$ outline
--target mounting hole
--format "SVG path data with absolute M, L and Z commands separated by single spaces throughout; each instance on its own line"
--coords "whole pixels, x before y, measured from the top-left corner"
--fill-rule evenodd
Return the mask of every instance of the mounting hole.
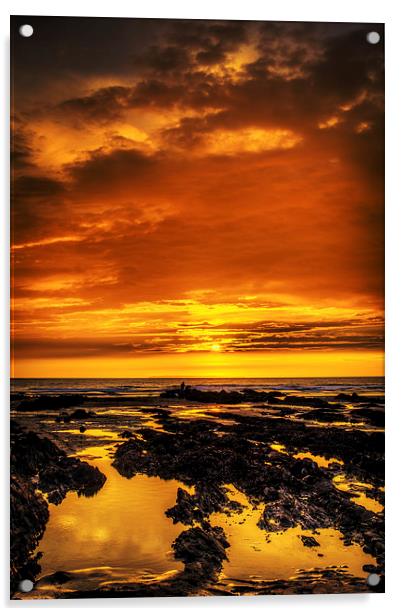
M 369 586 L 376 586 L 380 583 L 381 579 L 379 575 L 376 573 L 370 573 L 367 578 L 367 582 Z
M 33 28 L 32 26 L 28 24 L 25 24 L 20 26 L 19 31 L 20 35 L 25 38 L 30 37 L 33 35 Z
M 366 38 L 368 42 L 369 43 L 374 45 L 375 44 L 379 43 L 381 38 L 379 33 L 375 31 L 372 31 L 367 34 Z
M 19 591 L 27 593 L 33 590 L 34 584 L 31 580 L 27 579 L 23 579 L 25 580 L 21 580 L 19 584 Z

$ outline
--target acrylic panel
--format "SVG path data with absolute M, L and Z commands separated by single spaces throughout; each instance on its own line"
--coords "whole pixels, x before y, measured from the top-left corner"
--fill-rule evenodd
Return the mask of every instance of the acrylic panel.
M 384 164 L 384 24 L 230 21 L 16 16 L 11 18 L 12 178 L 11 210 L 12 350 L 11 417 L 11 594 L 14 599 L 384 592 L 384 378 L 383 374 Z

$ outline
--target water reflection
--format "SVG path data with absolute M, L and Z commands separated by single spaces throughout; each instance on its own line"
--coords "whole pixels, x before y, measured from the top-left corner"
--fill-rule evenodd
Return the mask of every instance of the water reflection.
M 245 496 L 231 486 L 227 486 L 231 493 L 231 498 L 240 502 L 247 507 L 244 511 L 228 517 L 222 514 L 214 514 L 210 517 L 212 523 L 223 527 L 230 543 L 227 553 L 229 561 L 224 564 L 223 576 L 232 579 L 242 579 L 267 580 L 288 579 L 297 575 L 302 569 L 325 568 L 332 566 L 346 567 L 347 572 L 358 577 L 366 577 L 366 573 L 362 570 L 363 565 L 377 563 L 373 557 L 365 553 L 359 545 L 345 545 L 340 531 L 331 528 L 319 529 L 316 535 L 299 527 L 291 528 L 283 532 L 267 533 L 257 526 L 263 507 L 253 508 Z M 315 547 L 306 547 L 301 540 L 300 535 L 314 537 L 320 545 Z
M 89 437 L 106 439 L 110 441 L 120 441 L 121 439 L 116 432 L 110 431 L 103 428 L 87 428 L 82 434 L 78 428 L 74 428 L 70 429 L 57 430 L 56 432 L 64 434 L 70 434 L 79 436 L 83 440 Z
M 296 459 L 309 459 L 315 462 L 319 467 L 328 468 L 332 464 L 337 464 L 342 465 L 345 463 L 341 460 L 333 457 L 329 458 L 323 457 L 325 456 L 315 455 L 309 452 L 301 452 L 293 456 Z
M 270 446 L 271 449 L 280 453 L 283 453 L 288 455 L 287 452 L 285 445 L 278 443 L 274 443 L 270 444 Z
M 69 493 L 59 506 L 50 505 L 50 518 L 44 535 L 37 549 L 44 553 L 40 561 L 43 577 L 59 570 L 81 572 L 88 583 L 86 587 L 98 587 L 100 579 L 109 580 L 116 577 L 124 579 L 149 580 L 149 576 L 158 576 L 182 569 L 182 564 L 174 559 L 170 544 L 185 527 L 180 524 L 174 525 L 164 512 L 175 503 L 177 488 L 186 486 L 177 481 L 170 481 L 139 475 L 131 479 L 124 478 L 112 466 L 106 447 L 88 447 L 79 453 L 79 457 L 97 466 L 108 477 L 105 485 L 94 498 L 79 497 L 76 493 Z
M 178 481 L 138 475 L 130 479 L 124 478 L 113 468 L 109 457 L 110 443 L 82 449 L 77 456 L 98 467 L 108 478 L 104 486 L 93 498 L 80 497 L 70 492 L 59 506 L 50 505 L 50 520 L 37 550 L 44 553 L 40 561 L 43 577 L 60 570 L 74 572 L 74 577 L 63 587 L 65 591 L 82 588 L 89 590 L 111 583 L 119 582 L 161 580 L 183 569 L 182 562 L 174 560 L 171 545 L 174 540 L 185 528 L 182 524 L 175 524 L 165 515 L 165 511 L 175 504 L 178 486 L 193 491 Z M 359 545 L 345 545 L 341 533 L 333 528 L 319 529 L 315 535 L 298 527 L 275 533 L 267 533 L 258 526 L 263 507 L 253 507 L 245 496 L 232 485 L 227 485 L 231 498 L 244 506 L 243 512 L 231 514 L 213 514 L 210 519 L 212 524 L 223 527 L 230 544 L 227 553 L 229 560 L 223 564 L 222 580 L 267 580 L 288 579 L 298 576 L 302 570 L 339 566 L 354 576 L 365 577 L 363 565 L 376 564 L 375 558 L 363 552 Z M 313 536 L 320 546 L 307 547 L 301 539 L 301 535 Z M 44 580 L 39 585 L 38 592 L 52 594 L 52 586 Z M 336 487 L 343 490 L 346 483 L 344 476 L 337 476 Z M 274 450 L 287 453 L 283 444 L 272 444 Z M 328 465 L 332 460 L 322 458 L 321 465 Z M 306 452 L 297 456 L 317 458 Z M 115 433 L 108 433 L 108 437 L 114 442 Z M 106 437 L 106 431 L 100 431 L 97 436 Z
M 362 507 L 375 513 L 381 513 L 384 509 L 383 505 L 378 501 L 366 495 L 366 490 L 373 489 L 373 485 L 368 483 L 361 482 L 353 479 L 348 479 L 345 475 L 341 474 L 334 477 L 333 482 L 336 488 L 339 490 L 352 494 L 351 500 Z

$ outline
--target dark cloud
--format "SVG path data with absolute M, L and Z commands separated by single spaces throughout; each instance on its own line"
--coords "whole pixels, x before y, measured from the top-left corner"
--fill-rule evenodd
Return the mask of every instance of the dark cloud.
M 139 82 L 135 87 L 116 86 L 99 89 L 89 95 L 64 101 L 47 110 L 50 115 L 60 121 L 76 127 L 82 127 L 86 123 L 106 126 L 111 122 L 123 118 L 126 111 L 130 109 L 155 107 L 160 108 L 167 108 L 179 104 L 185 104 L 182 93 L 182 86 L 171 84 L 155 79 Z
M 157 73 L 160 73 L 169 75 L 170 71 L 175 71 L 185 69 L 187 69 L 191 62 L 188 50 L 183 47 L 173 46 L 169 45 L 162 47 L 152 45 L 145 54 L 137 56 L 135 60 L 136 65 L 140 67 L 143 66 L 151 69 Z
M 112 340 L 102 342 L 97 339 L 71 339 L 70 340 L 49 338 L 41 339 L 16 339 L 13 345 L 13 350 L 15 354 L 22 353 L 26 359 L 41 357 L 42 358 L 52 358 L 75 357 L 78 355 L 82 357 L 92 357 L 108 355 L 122 355 L 133 352 L 133 345 L 129 343 L 119 342 Z
M 65 166 L 67 172 L 74 183 L 77 190 L 81 190 L 98 192 L 104 190 L 105 185 L 109 184 L 113 186 L 112 191 L 118 184 L 119 180 L 126 182 L 128 180 L 133 187 L 136 180 L 140 183 L 145 183 L 154 179 L 157 172 L 157 164 L 161 157 L 148 155 L 137 149 L 116 149 L 111 152 L 101 149 L 90 154 L 87 158 Z
M 32 134 L 24 123 L 19 121 L 18 119 L 12 118 L 11 142 L 10 146 L 10 160 L 12 168 L 16 174 L 21 170 L 29 169 L 31 171 L 35 164 L 34 162 L 35 150 L 32 144 Z
M 106 123 L 121 117 L 122 111 L 127 105 L 127 97 L 128 89 L 120 86 L 97 89 L 93 94 L 83 97 L 72 99 L 68 99 L 55 106 L 52 111 L 56 117 L 62 120 L 68 117 L 72 123 L 79 125 L 82 120 L 97 123 Z
M 65 193 L 65 186 L 63 182 L 46 176 L 31 176 L 23 175 L 18 177 L 17 177 L 13 185 L 13 194 L 15 198 L 30 199 L 45 198 L 47 199 Z
M 13 83 L 16 95 L 20 100 L 23 96 L 27 102 L 41 99 L 44 93 L 50 94 L 52 89 L 57 89 L 60 78 L 74 84 L 73 76 L 77 79 L 105 75 L 118 77 L 131 75 L 136 71 L 135 58 L 144 48 L 153 45 L 162 38 L 169 24 L 161 20 L 104 18 L 64 17 L 14 16 L 11 22 L 11 35 L 13 59 Z M 18 33 L 19 25 L 30 23 L 34 29 L 34 38 L 22 38 Z
M 168 353 L 195 343 L 193 334 L 217 336 L 229 351 L 288 349 L 377 349 L 382 347 L 382 321 L 370 321 L 366 314 L 381 308 L 383 293 L 383 193 L 384 171 L 383 46 L 366 44 L 366 32 L 372 29 L 382 32 L 381 25 L 91 19 L 22 17 L 12 21 L 14 70 L 13 215 L 15 294 L 23 307 L 14 317 L 21 328 L 17 350 L 21 356 L 72 357 L 113 356 L 159 352 Z M 147 324 L 147 332 L 128 339 L 115 325 L 115 334 L 79 338 L 74 328 L 77 321 L 110 319 L 112 325 L 127 305 L 151 301 L 156 310 L 163 300 L 169 303 L 156 323 L 136 311 L 121 324 L 123 330 L 142 320 Z M 364 308 L 362 316 L 306 320 L 288 317 L 299 301 L 306 311 L 320 305 L 335 313 L 347 305 L 349 314 Z M 200 314 L 174 312 L 173 302 L 199 297 Z M 38 38 L 25 40 L 15 34 L 19 23 L 32 23 Z M 217 324 L 207 311 L 230 304 L 232 311 Z M 237 322 L 236 311 L 260 311 L 245 323 Z M 274 137 L 283 132 L 295 141 L 286 146 Z M 283 315 L 267 322 L 269 311 L 283 308 Z M 256 147 L 247 149 L 244 140 L 251 142 L 254 129 Z
M 213 328 L 219 333 L 218 339 L 226 351 L 252 352 L 278 350 L 338 350 L 351 349 L 356 350 L 381 349 L 383 344 L 383 322 L 377 318 L 374 324 L 369 325 L 369 319 L 325 321 L 315 322 L 272 323 L 259 322 L 236 325 L 230 324 Z M 17 354 L 22 349 L 26 358 L 44 357 L 48 358 L 67 357 L 99 357 L 104 356 L 117 357 L 148 353 L 169 353 L 188 348 L 187 352 L 192 352 L 193 338 L 186 333 L 186 329 L 196 329 L 196 324 L 189 322 L 175 328 L 173 322 L 169 328 L 161 326 L 157 328 L 148 327 L 145 335 L 140 333 L 130 337 L 97 338 L 39 339 L 25 338 L 16 340 L 14 349 Z M 210 329 L 210 324 L 203 323 L 202 328 Z
M 233 22 L 183 22 L 173 21 L 160 24 L 161 36 L 156 37 L 158 44 L 150 37 L 151 44 L 143 46 L 141 54 L 137 56 L 132 74 L 133 85 L 115 85 L 97 89 L 82 96 L 61 101 L 45 111 L 59 120 L 76 126 L 85 122 L 104 125 L 111 121 L 123 118 L 128 110 L 138 108 L 162 109 L 177 107 L 192 112 L 164 130 L 166 139 L 183 147 L 195 146 L 206 134 L 222 128 L 235 130 L 247 126 L 278 127 L 298 131 L 307 136 L 313 136 L 319 123 L 331 115 L 340 114 L 343 133 L 347 132 L 351 145 L 359 140 L 353 138 L 355 126 L 362 122 L 369 122 L 378 131 L 382 131 L 383 52 L 382 43 L 375 47 L 365 42 L 369 24 L 328 24 Z M 238 50 L 240 45 L 251 40 L 257 41 L 258 58 L 244 66 L 240 80 L 202 70 L 202 66 L 224 61 L 226 54 Z M 342 105 L 357 100 L 363 93 L 365 97 L 363 108 L 357 103 L 349 116 L 338 108 Z M 154 31 L 156 24 L 152 20 L 143 23 L 145 30 Z M 192 113 L 207 109 L 219 110 L 198 117 Z M 382 154 L 381 150 L 369 166 L 373 167 Z M 381 24 L 374 27 L 382 32 Z M 343 151 L 350 151 L 347 143 Z

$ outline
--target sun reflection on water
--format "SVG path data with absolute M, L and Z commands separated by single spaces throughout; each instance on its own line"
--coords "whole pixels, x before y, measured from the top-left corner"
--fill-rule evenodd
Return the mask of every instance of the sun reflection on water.
M 303 569 L 326 568 L 334 565 L 344 567 L 352 575 L 365 578 L 367 574 L 362 570 L 363 565 L 377 563 L 373 557 L 365 553 L 359 545 L 345 545 L 341 532 L 333 528 L 320 528 L 315 532 L 302 530 L 299 526 L 275 533 L 268 533 L 257 526 L 264 506 L 253 507 L 246 497 L 232 486 L 226 486 L 231 492 L 230 497 L 246 506 L 243 512 L 227 516 L 219 513 L 211 515 L 211 522 L 222 527 L 226 532 L 230 546 L 227 551 L 229 561 L 224 564 L 223 576 L 227 578 L 271 580 L 286 579 L 296 576 Z M 315 547 L 306 547 L 301 540 L 300 535 L 314 537 L 320 545 Z
M 165 510 L 174 505 L 178 487 L 186 487 L 176 480 L 166 481 L 156 477 L 137 475 L 131 479 L 124 478 L 111 465 L 111 460 L 108 456 L 107 445 L 84 448 L 77 456 L 98 467 L 106 475 L 107 480 L 103 487 L 94 497 L 88 498 L 70 492 L 59 506 L 50 504 L 50 518 L 44 535 L 37 549 L 44 553 L 40 561 L 43 577 L 59 570 L 68 571 L 110 569 L 132 579 L 141 580 L 150 575 L 158 576 L 183 569 L 182 562 L 174 560 L 171 544 L 185 527 L 180 524 L 173 525 L 172 521 L 165 516 Z M 94 588 L 100 583 L 96 578 Z M 108 572 L 105 581 L 110 577 Z

